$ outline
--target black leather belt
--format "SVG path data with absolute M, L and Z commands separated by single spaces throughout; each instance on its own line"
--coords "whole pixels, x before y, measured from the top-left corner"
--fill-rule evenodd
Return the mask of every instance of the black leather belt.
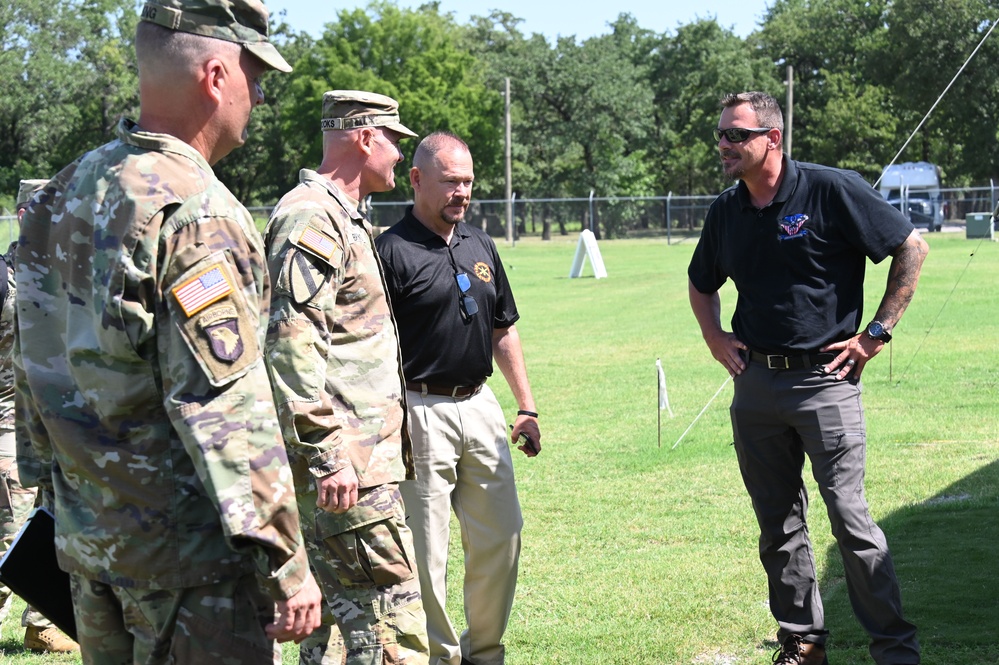
M 837 355 L 833 353 L 819 353 L 790 355 L 768 354 L 750 350 L 750 360 L 762 363 L 772 370 L 799 369 L 811 368 L 816 365 L 829 364 Z
M 406 389 L 412 391 L 419 392 L 424 395 L 430 394 L 458 398 L 466 398 L 477 394 L 482 388 L 482 383 L 476 385 L 464 386 L 448 386 L 406 381 Z

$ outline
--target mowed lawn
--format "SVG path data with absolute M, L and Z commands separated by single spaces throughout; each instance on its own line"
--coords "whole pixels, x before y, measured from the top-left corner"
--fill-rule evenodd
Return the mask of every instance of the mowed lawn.
M 654 239 L 603 241 L 599 245 L 609 276 L 596 281 L 588 264 L 581 279 L 568 279 L 577 238 L 563 236 L 548 243 L 530 238 L 500 249 L 523 319 L 518 323 L 541 419 L 544 452 L 532 461 L 514 451 L 525 524 L 519 591 L 506 639 L 509 665 L 769 664 L 776 627 L 767 610 L 767 585 L 756 555 L 757 529 L 736 465 L 727 413 L 732 391 L 725 372 L 710 356 L 687 304 L 686 266 L 695 242 Z M 982 665 L 999 663 L 999 557 L 994 550 L 999 538 L 999 245 L 952 234 L 927 234 L 931 249 L 916 296 L 888 348 L 866 368 L 863 377 L 868 430 L 867 497 L 893 551 L 907 614 L 919 626 L 925 665 Z M 820 497 L 810 481 L 813 508 L 809 519 L 826 603 L 830 658 L 835 665 L 871 663 L 864 635 L 851 614 L 842 569 Z M 79 662 L 73 657 L 39 657 L 21 651 L 21 631 L 14 615 L 5 622 L 0 640 L 0 661 L 20 664 Z M 873 314 L 885 283 L 888 261 L 869 269 L 865 321 Z M 461 543 L 454 537 L 451 571 L 451 612 L 460 626 Z M 663 360 L 674 418 L 657 409 L 656 358 Z M 491 381 L 512 423 L 516 408 L 498 371 Z M 723 320 L 728 323 L 734 303 L 734 289 L 723 290 Z M 284 663 L 296 663 L 295 649 L 287 647 Z

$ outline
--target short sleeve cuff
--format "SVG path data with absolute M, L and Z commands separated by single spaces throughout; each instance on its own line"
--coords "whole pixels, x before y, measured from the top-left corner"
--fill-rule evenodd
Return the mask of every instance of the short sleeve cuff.
M 309 576 L 309 566 L 305 546 L 300 546 L 291 559 L 290 559 L 269 577 L 263 580 L 263 584 L 271 597 L 278 601 L 286 600 L 294 596 L 301 590 Z

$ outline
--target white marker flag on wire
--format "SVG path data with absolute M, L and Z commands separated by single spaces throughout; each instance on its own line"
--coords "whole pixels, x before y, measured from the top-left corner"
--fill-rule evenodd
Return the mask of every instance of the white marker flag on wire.
M 660 410 L 666 409 L 668 411 L 670 418 L 674 417 L 669 401 L 667 390 L 665 373 L 659 358 L 658 357 L 655 364 L 657 369 L 658 381 L 659 407 Z

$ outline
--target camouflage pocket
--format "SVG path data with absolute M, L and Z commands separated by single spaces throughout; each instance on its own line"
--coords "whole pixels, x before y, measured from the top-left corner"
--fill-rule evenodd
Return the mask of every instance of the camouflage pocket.
M 170 663 L 178 665 L 196 665 L 202 663 L 206 665 L 219 663 L 234 662 L 244 665 L 273 665 L 280 661 L 275 658 L 275 648 L 266 646 L 268 642 L 262 627 L 259 627 L 259 642 L 252 642 L 244 636 L 233 634 L 232 625 L 228 625 L 229 631 L 223 622 L 212 622 L 194 614 L 185 608 L 181 608 L 178 613 L 176 626 L 170 648 Z
M 413 579 L 414 575 L 409 556 L 411 550 L 396 520 L 388 519 L 363 526 L 325 539 L 326 553 L 344 586 L 391 586 Z
M 13 458 L 0 458 L 0 540 L 7 542 L 13 539 L 33 509 L 36 497 L 36 490 L 22 486 L 19 480 L 17 464 Z M 6 547 L 0 547 L 0 552 L 4 551 Z

